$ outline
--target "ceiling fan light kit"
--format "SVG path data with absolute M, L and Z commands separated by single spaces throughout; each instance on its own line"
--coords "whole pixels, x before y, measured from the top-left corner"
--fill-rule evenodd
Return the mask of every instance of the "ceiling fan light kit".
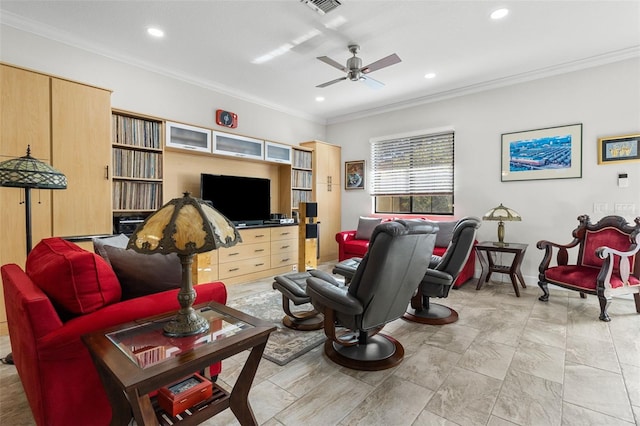
M 394 53 L 363 67 L 361 58 L 356 56 L 361 46 L 355 44 L 348 45 L 349 52 L 351 52 L 353 56 L 347 60 L 345 67 L 336 61 L 326 56 L 317 57 L 317 59 L 335 68 L 347 73 L 347 75 L 321 84 L 316 86 L 318 88 L 323 88 L 328 86 L 348 79 L 352 81 L 362 81 L 368 84 L 370 87 L 377 88 L 384 86 L 384 84 L 368 76 L 369 73 L 373 72 L 400 62 L 402 60 Z

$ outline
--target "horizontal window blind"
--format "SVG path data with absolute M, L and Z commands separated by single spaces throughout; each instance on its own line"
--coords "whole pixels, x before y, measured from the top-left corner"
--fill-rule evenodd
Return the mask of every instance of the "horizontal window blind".
M 371 182 L 373 196 L 392 195 L 420 195 L 453 194 L 454 154 L 454 132 L 433 134 L 399 138 L 372 142 L 371 153 L 372 177 Z

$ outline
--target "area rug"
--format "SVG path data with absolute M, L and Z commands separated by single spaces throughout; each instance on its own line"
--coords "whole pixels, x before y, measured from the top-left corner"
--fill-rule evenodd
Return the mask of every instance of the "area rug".
M 298 331 L 290 329 L 284 326 L 281 321 L 284 315 L 282 308 L 282 294 L 275 290 L 259 293 L 230 301 L 226 304 L 236 309 L 256 317 L 273 323 L 277 328 L 269 337 L 263 357 L 281 366 L 293 360 L 324 342 L 325 338 L 324 330 L 304 331 Z M 302 306 L 305 310 L 308 305 Z

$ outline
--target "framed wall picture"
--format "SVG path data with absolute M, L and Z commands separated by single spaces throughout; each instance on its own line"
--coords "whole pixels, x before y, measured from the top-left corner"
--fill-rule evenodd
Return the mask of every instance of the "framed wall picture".
M 365 189 L 365 160 L 360 160 L 356 161 L 345 162 L 345 189 L 349 190 L 354 189 Z
M 502 158 L 501 181 L 507 181 L 576 178 L 580 178 L 582 170 L 582 123 L 569 125 L 502 134 Z
M 636 162 L 640 161 L 640 151 L 639 147 L 640 143 L 640 134 L 634 134 L 636 135 L 631 135 L 608 137 L 598 139 L 598 164 L 608 164 L 624 162 Z

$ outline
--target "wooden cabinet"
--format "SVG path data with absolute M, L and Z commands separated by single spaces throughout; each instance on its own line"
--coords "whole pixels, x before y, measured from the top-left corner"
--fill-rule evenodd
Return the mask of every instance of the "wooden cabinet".
M 317 141 L 301 142 L 301 146 L 313 148 L 313 173 L 314 177 L 313 192 L 314 199 L 318 204 L 319 239 L 320 257 L 319 261 L 324 262 L 336 260 L 338 256 L 338 248 L 334 237 L 340 230 L 341 200 L 341 181 L 340 177 L 341 169 L 341 150 L 339 146 Z
M 110 155 L 110 91 L 2 64 L 0 76 L 2 91 L 1 102 L 1 155 L 8 157 L 24 156 L 29 144 L 32 156 L 51 165 L 66 175 L 68 182 L 67 189 L 51 191 L 46 190 L 32 191 L 32 218 L 33 246 L 43 238 L 53 236 L 75 236 L 111 233 L 110 197 L 111 191 L 107 171 Z M 0 193 L 3 237 L 7 243 L 0 250 L 0 264 L 13 262 L 24 266 L 26 251 L 26 238 L 24 205 L 16 204 L 22 191 L 15 188 L 1 188 Z
M 271 268 L 284 268 L 289 271 L 293 271 L 293 266 L 297 265 L 298 249 L 298 227 L 290 226 L 285 227 L 277 227 L 271 228 L 270 236 L 271 240 L 270 246 L 271 260 Z
M 67 176 L 68 186 L 66 190 L 32 190 L 31 216 L 32 220 L 32 241 L 34 246 L 43 238 L 54 236 L 75 236 L 111 233 L 110 195 L 111 190 L 106 168 L 110 161 L 110 91 L 62 79 L 0 63 L 0 154 L 3 160 L 14 157 L 25 156 L 28 144 L 33 157 L 50 164 Z M 16 188 L 0 188 L 0 229 L 4 243 L 0 247 L 0 264 L 16 263 L 24 267 L 26 258 L 25 205 L 20 203 L 24 198 L 24 190 Z M 0 334 L 6 334 L 6 320 L 3 301 L 0 305 Z
M 72 236 L 110 234 L 112 229 L 110 194 L 111 184 L 108 174 L 111 153 L 110 146 L 111 117 L 110 91 L 105 90 L 63 80 L 52 78 L 52 165 L 67 176 L 68 185 L 66 190 L 52 191 L 53 215 L 53 236 Z
M 297 263 L 298 226 L 276 226 L 272 227 L 248 228 L 239 230 L 243 242 L 235 246 L 197 255 L 194 260 L 193 277 L 193 283 L 202 283 L 220 280 L 229 285 L 294 271 Z

